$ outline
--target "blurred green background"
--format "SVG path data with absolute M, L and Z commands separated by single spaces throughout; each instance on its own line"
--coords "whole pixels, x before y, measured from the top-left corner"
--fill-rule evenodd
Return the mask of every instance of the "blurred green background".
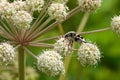
M 69 66 L 68 72 L 66 78 L 68 80 L 120 80 L 120 37 L 115 33 L 111 31 L 106 31 L 104 32 L 97 33 L 85 35 L 84 37 L 88 40 L 93 41 L 91 42 L 96 42 L 100 50 L 103 57 L 102 56 L 101 61 L 97 66 L 93 67 L 82 67 L 80 63 L 77 60 L 77 56 L 75 52 L 70 63 L 70 68 Z M 84 30 L 85 31 L 94 30 L 103 28 L 108 27 L 110 27 L 110 22 L 112 17 L 116 15 L 120 15 L 120 0 L 103 0 L 102 5 L 99 10 L 98 10 L 94 13 L 91 14 L 89 18 L 86 26 Z M 80 13 L 78 13 L 63 23 L 63 28 L 65 33 L 69 31 L 76 31 L 84 14 L 79 12 Z M 55 77 L 50 77 L 44 74 L 39 72 L 40 77 L 39 78 L 38 80 L 56 80 L 60 77 L 59 76 Z M 45 37 L 59 35 L 58 28 L 56 27 L 55 29 L 49 32 L 45 35 L 44 34 L 43 38 Z M 77 5 L 77 0 L 69 0 L 68 4 L 67 4 L 69 7 L 71 9 Z M 27 57 L 30 59 L 28 61 L 27 59 L 27 64 L 33 66 L 35 66 L 31 57 Z M 42 51 L 43 50 L 38 50 L 39 48 L 38 49 L 34 48 L 34 51 L 36 54 Z
M 86 67 L 82 67 L 80 63 L 77 60 L 77 56 L 76 51 L 74 54 L 70 63 L 70 65 L 67 73 L 66 80 L 120 80 L 120 37 L 115 33 L 111 31 L 106 31 L 104 32 L 96 33 L 92 34 L 84 35 L 85 39 L 88 40 L 93 41 L 91 42 L 96 42 L 100 50 L 103 57 L 101 58 L 101 62 L 96 66 Z M 116 15 L 120 15 L 120 0 L 103 0 L 102 5 L 99 10 L 98 10 L 94 13 L 91 14 L 89 18 L 85 28 L 83 31 L 86 31 L 99 29 L 107 27 L 110 27 L 110 22 L 112 17 Z M 84 14 L 80 12 L 78 13 L 66 21 L 62 23 L 63 27 L 65 33 L 69 31 L 76 31 Z M 37 80 L 58 80 L 59 76 L 53 77 L 48 76 L 43 73 L 42 73 L 37 70 L 37 71 L 39 74 L 39 79 Z M 60 35 L 60 33 L 57 27 L 47 33 L 43 36 L 41 38 L 51 37 L 56 35 Z M 32 58 L 32 57 L 28 55 L 27 58 L 27 66 L 31 66 L 35 68 L 36 68 L 36 60 Z M 77 4 L 77 0 L 69 0 L 68 4 L 67 4 L 70 9 L 74 8 Z M 37 55 L 45 49 L 35 48 L 31 48 L 32 51 Z

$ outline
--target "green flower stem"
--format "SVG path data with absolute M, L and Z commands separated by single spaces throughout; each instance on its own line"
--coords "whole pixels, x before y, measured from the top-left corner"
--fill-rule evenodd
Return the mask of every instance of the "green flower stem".
M 66 80 L 66 75 L 68 71 L 69 65 L 69 64 L 71 60 L 72 55 L 68 55 L 65 59 L 64 63 L 65 69 L 65 73 L 66 71 L 65 75 L 61 74 L 59 78 L 59 80 Z
M 31 42 L 33 40 L 40 36 L 49 31 L 55 27 L 57 27 L 55 26 L 61 22 L 59 21 L 58 21 L 54 22 L 54 23 L 50 25 L 46 28 L 41 31 L 30 39 Z
M 76 7 L 69 12 L 67 18 L 66 16 L 66 20 L 80 11 L 80 7 L 78 6 Z
M 1 20 L 0 21 L 1 27 L 3 27 L 6 31 L 7 32 L 11 35 L 13 35 L 11 31 L 5 23 Z
M 33 54 L 27 47 L 23 47 L 25 51 L 33 57 L 33 58 L 38 59 L 38 57 Z
M 52 19 L 51 17 L 49 18 L 42 24 L 29 36 L 28 39 L 31 38 L 39 32 L 40 32 L 40 30 L 44 28 Z
M 61 21 L 58 20 L 53 23 L 46 28 L 44 29 L 33 37 L 33 38 L 29 40 L 31 41 L 36 39 L 36 38 L 49 31 L 55 27 L 59 24 L 66 20 L 80 11 L 80 7 L 78 6 L 76 7 L 68 13 L 68 14 L 65 20 L 59 20 Z
M 79 32 L 78 34 L 83 35 L 96 33 L 105 31 L 110 30 L 111 30 L 111 27 L 108 27 L 106 28 L 95 30 L 83 32 Z M 36 42 L 46 42 L 46 41 L 58 39 L 62 37 L 62 35 L 58 35 L 60 36 L 56 36 L 49 38 L 42 39 L 40 40 L 36 40 Z
M 83 32 L 79 32 L 78 34 L 83 34 L 81 35 L 88 34 L 89 34 L 101 32 L 109 30 L 111 30 L 111 27 L 109 27 L 105 28 L 96 30 Z
M 5 20 L 9 26 L 11 30 L 14 34 L 17 34 L 17 30 L 16 29 L 10 20 L 9 20 L 5 18 Z
M 24 50 L 22 47 L 17 48 L 20 49 L 17 51 L 19 51 L 18 55 L 19 67 L 19 80 L 25 80 L 25 73 L 26 75 L 25 70 L 25 65 L 26 65 L 25 61 L 26 63 Z
M 16 49 L 17 49 L 22 45 L 18 44 L 20 45 L 17 45 L 13 48 Z
M 1 20 L 0 19 L 0 24 L 1 24 L 0 28 L 1 32 L 2 32 L 9 37 L 7 39 L 9 38 L 13 40 L 15 39 L 12 37 L 13 33 L 9 30 L 8 26 Z
M 32 46 L 45 48 L 53 48 L 55 46 L 52 44 L 43 43 L 35 42 L 31 42 L 27 45 Z
M 0 27 L 1 33 L 2 36 L 3 34 L 4 38 L 11 40 L 15 40 L 14 39 L 3 27 Z
M 61 23 L 60 25 L 59 23 L 58 28 L 62 36 L 64 33 L 64 31 Z
M 30 34 L 31 36 L 31 34 L 38 26 L 42 21 L 47 14 L 47 11 L 46 10 L 49 5 L 51 2 L 51 0 L 47 0 L 46 4 L 45 5 L 42 10 L 37 19 L 32 26 L 28 32 L 26 30 L 27 35 L 24 36 L 25 38 L 29 36 Z
M 57 39 L 61 38 L 63 36 L 59 35 L 61 36 L 56 36 L 52 37 L 39 40 L 36 40 L 36 42 L 44 42 Z
M 82 19 L 82 21 L 81 21 L 79 26 L 77 30 L 77 33 L 82 31 L 84 28 L 86 24 L 89 17 L 89 13 L 85 13 Z
M 7 30 L 9 31 L 13 34 L 11 35 L 15 37 L 13 38 L 16 40 L 19 38 L 18 33 L 15 27 L 11 21 L 11 20 L 5 18 L 5 20 L 9 26 L 10 29 Z M 8 26 L 7 25 L 7 27 L 8 27 Z

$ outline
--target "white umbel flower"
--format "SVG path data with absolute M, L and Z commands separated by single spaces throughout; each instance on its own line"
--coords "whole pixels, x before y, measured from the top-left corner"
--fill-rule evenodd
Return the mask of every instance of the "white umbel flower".
M 63 73 L 64 75 L 65 71 L 62 60 L 61 61 L 62 58 L 57 52 L 52 50 L 47 50 L 49 51 L 45 51 L 40 55 L 38 57 L 37 66 L 39 70 L 47 74 L 48 75 L 53 76 L 60 75 L 58 74 Z
M 14 60 L 15 55 L 15 51 L 13 47 L 13 46 L 10 45 L 10 44 L 3 42 L 5 43 L 0 43 L 0 65 L 6 65 L 13 62 Z
M 53 2 L 57 2 L 60 3 L 65 4 L 69 1 L 67 0 L 53 0 Z
M 26 2 L 24 1 L 13 1 L 15 2 L 11 3 L 14 7 L 16 11 L 22 10 L 26 10 Z
M 91 12 L 97 10 L 101 5 L 101 0 L 78 0 L 79 5 L 82 12 Z
M 13 8 L 15 7 L 13 6 L 8 2 L 0 2 L 0 14 L 2 18 L 11 18 L 11 16 L 17 11 Z
M 61 38 L 58 40 L 57 41 L 54 45 L 54 50 L 58 52 L 61 56 L 65 56 L 71 53 L 72 53 L 72 45 L 70 45 L 70 41 L 64 38 Z
M 7 0 L 0 0 L 0 2 L 7 2 Z
M 33 11 L 41 11 L 43 7 L 44 3 L 44 0 L 26 0 L 26 1 L 28 8 L 32 10 Z
M 12 16 L 12 18 L 14 25 L 18 27 L 19 28 L 24 28 L 28 29 L 30 26 L 31 21 L 32 23 L 32 17 L 28 12 L 24 11 L 18 11 L 17 13 Z
M 116 16 L 112 18 L 111 26 L 113 31 L 115 31 L 119 36 L 120 34 L 120 16 Z
M 48 9 L 48 13 L 50 17 L 54 19 L 54 18 L 57 19 L 62 19 L 66 18 L 67 14 L 68 6 L 67 8 L 64 4 L 58 3 L 52 3 Z
M 98 61 L 100 61 L 101 56 L 100 52 L 98 48 L 95 44 L 87 43 L 83 43 L 79 49 L 78 52 L 78 59 L 83 66 L 86 65 L 94 65 L 98 63 Z

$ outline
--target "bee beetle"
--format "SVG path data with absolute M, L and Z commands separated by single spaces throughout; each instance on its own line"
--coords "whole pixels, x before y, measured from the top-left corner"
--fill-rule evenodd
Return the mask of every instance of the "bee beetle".
M 75 42 L 84 43 L 86 43 L 85 39 L 81 36 L 80 35 L 76 35 L 76 37 L 74 39 Z
M 86 43 L 86 42 L 83 37 L 78 34 L 77 34 L 73 31 L 71 31 L 67 33 L 63 36 L 71 42 L 71 43 L 76 42 L 82 43 Z
M 65 38 L 71 41 L 74 41 L 75 36 L 76 38 L 76 33 L 73 31 L 71 31 L 67 33 L 64 35 Z

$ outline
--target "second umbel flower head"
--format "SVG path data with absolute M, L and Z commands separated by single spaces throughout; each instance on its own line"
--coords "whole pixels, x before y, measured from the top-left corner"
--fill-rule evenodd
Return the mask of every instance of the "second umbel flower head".
M 120 34 L 120 16 L 116 16 L 112 18 L 111 26 L 113 31 L 115 31 L 119 36 Z
M 48 13 L 51 18 L 59 20 L 59 19 L 63 19 L 66 18 L 67 14 L 68 7 L 61 3 L 52 3 L 48 9 Z
M 64 75 L 65 71 L 62 60 L 62 58 L 56 51 L 52 50 L 46 50 L 48 51 L 44 51 L 41 55 L 38 56 L 37 66 L 39 70 L 47 74 L 48 75 L 52 76 L 59 75 L 61 73 L 63 73 Z
M 14 61 L 15 55 L 15 51 L 13 47 L 13 46 L 6 42 L 2 42 L 4 43 L 0 43 L 0 66 L 6 65 L 12 63 Z
M 79 5 L 82 12 L 92 12 L 97 10 L 101 5 L 101 0 L 78 0 Z
M 83 66 L 88 65 L 94 65 L 98 63 L 98 61 L 100 61 L 101 56 L 100 52 L 98 48 L 95 44 L 87 43 L 83 43 L 80 47 L 78 51 L 78 59 Z

